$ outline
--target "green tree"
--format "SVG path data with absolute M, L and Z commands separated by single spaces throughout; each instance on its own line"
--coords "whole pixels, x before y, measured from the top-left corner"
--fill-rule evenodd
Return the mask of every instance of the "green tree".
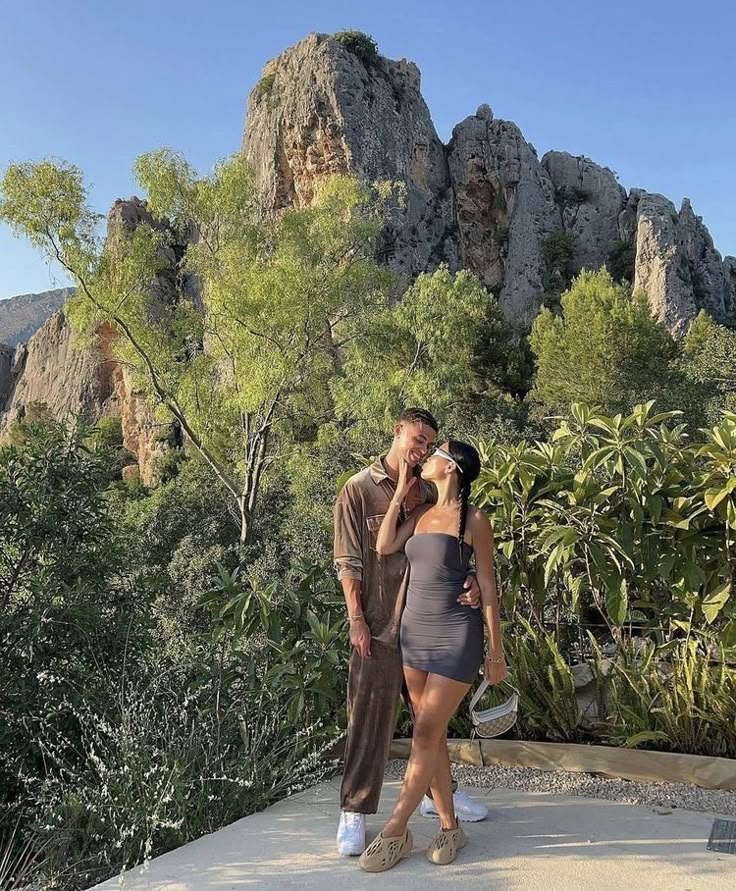
M 592 609 L 596 622 L 605 621 L 613 638 L 648 634 L 659 644 L 709 630 L 726 645 L 736 644 L 736 607 L 731 598 L 734 575 L 734 530 L 736 526 L 736 415 L 726 413 L 698 444 L 691 444 L 682 424 L 673 425 L 678 412 L 655 413 L 651 402 L 636 407 L 631 415 L 608 417 L 580 403 L 572 406 L 570 420 L 563 420 L 549 443 L 483 446 L 484 468 L 474 494 L 475 503 L 488 508 L 493 521 L 506 607 L 534 620 L 539 628 L 565 621 Z
M 70 307 L 75 324 L 89 333 L 105 322 L 118 334 L 118 349 L 163 415 L 177 421 L 191 446 L 201 454 L 238 509 L 241 554 L 251 535 L 253 518 L 264 476 L 289 440 L 311 434 L 333 412 L 328 385 L 339 369 L 342 349 L 361 335 L 376 311 L 386 304 L 392 276 L 374 260 L 374 242 L 382 227 L 385 191 L 379 196 L 350 178 L 336 177 L 322 182 L 311 206 L 288 210 L 276 219 L 259 214 L 253 176 L 240 155 L 218 165 L 210 176 L 201 178 L 178 154 L 163 150 L 138 158 L 135 175 L 147 194 L 149 210 L 162 224 L 112 227 L 105 247 L 97 233 L 98 218 L 89 207 L 81 174 L 75 167 L 47 162 L 11 165 L 3 178 L 0 217 L 65 267 L 77 281 L 77 296 Z M 184 235 L 188 235 L 183 257 L 171 267 Z
M 548 411 L 563 412 L 572 402 L 581 401 L 600 406 L 606 412 L 629 411 L 638 402 L 672 393 L 673 383 L 666 372 L 676 354 L 674 341 L 663 325 L 654 319 L 643 294 L 631 294 L 614 282 L 606 269 L 595 272 L 583 271 L 561 298 L 561 315 L 555 315 L 548 309 L 542 310 L 533 325 L 530 342 L 537 359 L 537 379 L 531 395 Z
M 136 598 L 128 582 L 123 557 L 105 495 L 111 483 L 110 457 L 102 451 L 90 451 L 85 444 L 89 431 L 79 427 L 67 428 L 59 424 L 25 424 L 23 441 L 0 448 L 0 658 L 3 666 L 0 681 L 0 785 L 4 794 L 10 796 L 24 777 L 34 778 L 44 755 L 37 738 L 41 723 L 60 732 L 73 726 L 72 709 L 85 697 L 92 702 L 103 686 L 119 675 L 127 652 L 132 661 L 146 638 L 145 604 L 140 590 Z
M 472 415 L 477 425 L 487 414 L 496 410 L 496 401 L 505 387 L 516 384 L 521 378 L 521 352 L 493 297 L 470 272 L 463 271 L 452 274 L 443 265 L 433 273 L 420 275 L 399 302 L 377 314 L 370 329 L 363 338 L 354 340 L 346 347 L 342 376 L 336 379 L 333 389 L 338 415 L 352 423 L 352 434 L 356 442 L 375 447 L 382 441 L 401 409 L 409 404 L 429 405 L 444 426 L 455 428 L 466 425 Z
M 718 324 L 702 310 L 691 324 L 681 346 L 681 354 L 678 364 L 687 388 L 686 393 L 688 414 L 699 422 L 711 424 L 716 423 L 722 410 L 736 410 L 736 332 Z

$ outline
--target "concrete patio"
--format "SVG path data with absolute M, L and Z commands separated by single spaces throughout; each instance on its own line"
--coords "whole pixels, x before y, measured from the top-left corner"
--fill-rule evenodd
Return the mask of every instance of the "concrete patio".
M 361 889 L 368 888 L 421 889 L 452 886 L 474 889 L 523 889 L 527 891 L 620 891 L 626 889 L 665 891 L 733 891 L 736 887 L 736 856 L 706 851 L 706 844 L 715 815 L 678 810 L 660 815 L 650 808 L 594 799 L 496 789 L 476 789 L 491 809 L 488 821 L 466 826 L 469 842 L 454 865 L 438 868 L 424 859 L 423 852 L 436 830 L 437 822 L 415 815 L 410 825 L 415 839 L 415 852 L 389 873 L 375 876 L 360 872 L 356 859 L 336 856 L 335 835 L 338 816 L 338 777 L 151 861 L 148 871 L 130 870 L 121 881 L 114 878 L 96 887 L 102 891 L 217 891 L 254 887 L 280 889 Z M 399 782 L 386 781 L 380 814 L 369 819 L 369 839 L 379 830 L 398 793 Z

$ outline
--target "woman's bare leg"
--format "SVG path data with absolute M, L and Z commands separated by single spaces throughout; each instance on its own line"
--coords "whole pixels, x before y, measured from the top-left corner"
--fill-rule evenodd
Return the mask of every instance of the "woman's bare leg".
M 429 788 L 437 809 L 443 828 L 449 828 L 455 825 L 454 801 L 453 796 L 451 766 L 447 744 L 447 738 L 446 733 L 438 746 L 438 767 Z M 414 724 L 421 709 L 421 702 L 428 675 L 427 672 L 405 666 L 404 673 L 406 687 L 411 703 L 412 717 Z M 449 795 L 446 791 L 449 782 Z
M 431 791 L 440 819 L 442 828 L 447 829 L 456 828 L 457 823 L 454 806 L 453 787 L 449 754 L 447 743 L 446 731 L 439 745 L 435 773 L 431 785 Z
M 446 765 L 440 763 L 440 745 L 446 737 L 448 723 L 471 686 L 430 673 L 426 678 L 415 722 L 411 752 L 399 798 L 392 814 L 383 831 L 385 837 L 404 835 L 408 821 L 434 778 L 438 768 L 447 766 L 447 782 L 439 778 L 438 793 L 440 797 L 438 808 L 442 805 L 441 817 L 452 821 L 452 792 L 449 774 L 449 758 Z M 406 678 L 411 697 L 413 686 L 416 693 L 421 678 Z

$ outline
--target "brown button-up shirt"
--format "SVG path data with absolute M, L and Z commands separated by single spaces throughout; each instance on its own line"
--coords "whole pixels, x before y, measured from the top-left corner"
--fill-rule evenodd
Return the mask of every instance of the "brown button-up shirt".
M 334 560 L 339 579 L 348 578 L 360 580 L 362 607 L 372 638 L 391 646 L 398 645 L 399 626 L 408 582 L 408 568 L 404 552 L 381 556 L 375 551 L 378 532 L 396 490 L 396 483 L 387 473 L 382 457 L 369 467 L 352 476 L 340 491 L 334 508 Z M 418 505 L 436 501 L 434 488 L 420 479 Z M 407 518 L 403 507 L 398 522 Z

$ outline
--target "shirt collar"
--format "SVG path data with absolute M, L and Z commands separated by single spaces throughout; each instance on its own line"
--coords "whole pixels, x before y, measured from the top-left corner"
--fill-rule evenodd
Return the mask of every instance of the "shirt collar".
M 375 484 L 378 485 L 386 480 L 395 485 L 395 481 L 391 477 L 387 471 L 384 461 L 386 455 L 382 455 L 377 458 L 370 467 L 370 475 Z

